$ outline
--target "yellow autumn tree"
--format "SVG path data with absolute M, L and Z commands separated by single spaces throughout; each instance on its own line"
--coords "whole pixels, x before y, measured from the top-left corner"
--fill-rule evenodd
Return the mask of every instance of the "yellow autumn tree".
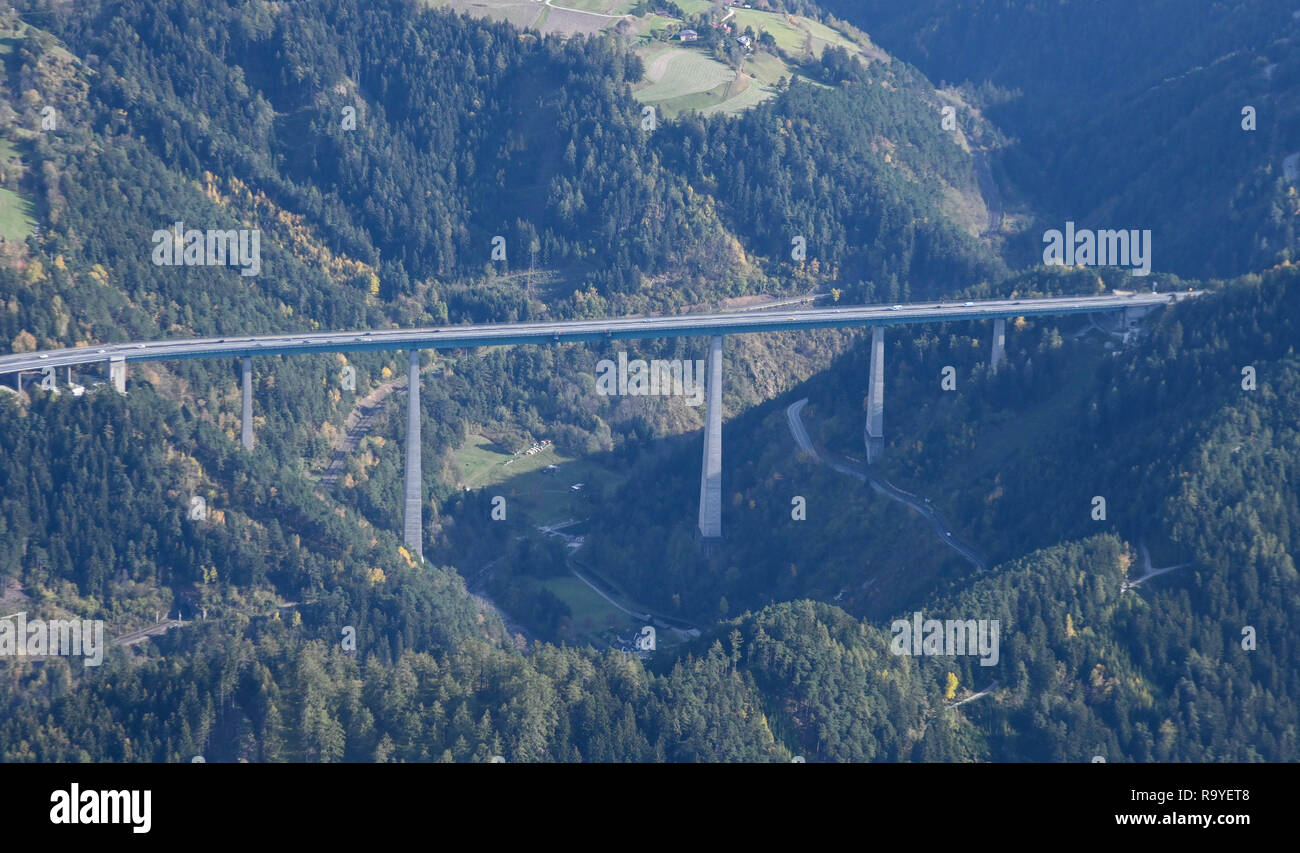
M 944 698 L 947 700 L 951 700 L 955 695 L 959 684 L 957 676 L 950 672 L 947 675 L 945 694 Z
M 43 266 L 39 260 L 34 260 L 23 270 L 23 276 L 25 281 L 30 284 L 36 284 L 45 278 L 45 271 Z
M 15 353 L 33 352 L 36 348 L 36 341 L 33 335 L 26 330 L 22 330 L 13 340 L 11 347 L 11 351 Z

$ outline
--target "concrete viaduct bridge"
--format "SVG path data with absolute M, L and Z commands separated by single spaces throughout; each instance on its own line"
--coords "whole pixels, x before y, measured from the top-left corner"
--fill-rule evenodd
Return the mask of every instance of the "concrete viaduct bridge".
M 40 373 L 49 378 L 58 367 L 104 364 L 114 389 L 124 394 L 127 363 L 198 358 L 240 358 L 242 363 L 242 445 L 253 448 L 251 360 L 258 356 L 404 349 L 410 354 L 403 542 L 422 559 L 422 515 L 419 351 L 424 349 L 699 336 L 711 337 L 698 528 L 705 539 L 721 538 L 721 423 L 723 338 L 729 334 L 872 326 L 866 435 L 869 462 L 878 457 L 883 447 L 883 389 L 884 327 L 894 325 L 992 319 L 994 323 L 991 363 L 994 369 L 1005 360 L 1005 320 L 1011 317 L 1122 312 L 1125 316 L 1144 313 L 1163 304 L 1198 295 L 1191 291 L 1184 293 L 1006 299 L 885 306 L 853 306 L 532 323 L 465 325 L 415 329 L 311 333 L 119 343 L 0 356 L 0 374 L 14 373 L 20 389 L 23 373 Z

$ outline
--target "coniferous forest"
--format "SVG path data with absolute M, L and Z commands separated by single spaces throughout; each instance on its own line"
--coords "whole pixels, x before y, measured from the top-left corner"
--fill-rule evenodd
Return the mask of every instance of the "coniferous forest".
M 551 9 L 539 26 L 416 0 L 20 0 L 0 17 L 0 355 L 153 340 L 671 315 L 807 299 L 823 307 L 1198 290 L 1123 329 L 1113 317 L 1037 316 L 1008 319 L 1005 364 L 992 364 L 989 321 L 889 326 L 885 349 L 886 453 L 860 477 L 872 334 L 863 328 L 729 335 L 725 360 L 721 544 L 702 548 L 697 527 L 703 409 L 676 398 L 603 396 L 595 386 L 598 359 L 706 359 L 706 340 L 691 337 L 430 350 L 422 356 L 423 559 L 402 543 L 407 357 L 402 350 L 267 356 L 253 360 L 255 448 L 242 449 L 238 358 L 132 363 L 123 396 L 96 365 L 0 379 L 0 614 L 102 620 L 108 642 L 99 667 L 71 657 L 0 657 L 0 761 L 16 762 L 542 762 L 1134 762 L 1294 762 L 1300 759 L 1300 574 L 1300 278 L 1296 254 L 1299 20 L 1265 2 L 1150 4 L 851 0 L 763 0 L 723 21 L 722 4 L 589 2 L 615 19 L 589 31 Z M 1041 234 L 1066 222 L 1153 231 L 1154 272 L 1044 265 Z M 183 227 L 261 231 L 260 272 L 155 263 L 153 234 Z M 997 657 L 893 653 L 894 623 L 919 611 L 932 619 L 997 620 Z M 654 112 L 680 65 L 716 77 Z M 798 450 L 790 406 L 806 399 L 801 417 L 821 457 Z M 638 655 L 628 639 L 644 623 L 658 627 L 658 648 Z M 871 485 L 869 476 L 923 502 L 944 521 Z

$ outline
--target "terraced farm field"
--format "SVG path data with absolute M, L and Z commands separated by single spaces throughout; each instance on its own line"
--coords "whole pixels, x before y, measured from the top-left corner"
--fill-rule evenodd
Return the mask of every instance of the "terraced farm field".
M 803 20 L 780 13 L 761 12 L 756 10 L 736 9 L 734 15 L 729 22 L 734 24 L 737 33 L 751 26 L 756 33 L 767 32 L 773 36 L 779 48 L 793 55 L 801 54 L 810 34 L 793 22 Z
M 545 13 L 536 26 L 543 33 L 554 33 L 568 35 L 580 34 L 591 35 L 601 32 L 617 23 L 622 18 L 615 16 L 564 8 L 557 6 L 545 6 Z
M 666 103 L 683 97 L 716 89 L 735 79 L 734 71 L 701 51 L 682 48 L 669 47 L 653 50 L 646 57 L 646 77 L 650 84 L 637 91 L 636 96 L 642 103 L 665 106 L 666 110 L 679 111 L 674 105 Z
M 646 77 L 649 83 L 633 94 L 643 103 L 657 106 L 663 115 L 670 118 L 682 112 L 697 110 L 704 114 L 720 113 L 733 114 L 752 107 L 775 94 L 780 79 L 792 75 L 789 67 L 778 57 L 761 52 L 747 56 L 739 78 L 735 71 L 698 49 L 656 46 L 640 52 L 646 64 Z
M 622 15 L 626 14 L 637 4 L 638 0 L 554 0 L 556 6 L 579 10 L 605 14 Z
M 806 50 L 818 58 L 828 45 L 842 47 L 870 58 L 884 58 L 884 54 L 871 44 L 861 44 L 842 33 L 815 20 L 802 16 L 789 16 L 784 13 L 764 12 L 755 10 L 737 9 L 731 21 L 739 32 L 750 26 L 756 33 L 769 32 L 782 50 L 795 57 L 803 56 Z
M 741 77 L 735 82 L 728 97 L 720 103 L 700 108 L 701 113 L 707 115 L 717 112 L 732 114 L 748 109 L 775 95 L 777 91 L 777 84 L 781 77 L 790 77 L 790 68 L 778 57 L 764 53 L 755 53 L 746 59 Z

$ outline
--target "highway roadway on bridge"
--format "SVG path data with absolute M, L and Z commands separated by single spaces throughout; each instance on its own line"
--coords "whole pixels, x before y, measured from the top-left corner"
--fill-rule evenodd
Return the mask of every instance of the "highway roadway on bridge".
M 126 363 L 194 358 L 234 357 L 383 350 L 438 349 L 484 346 L 637 339 L 961 321 L 1026 316 L 1081 314 L 1165 304 L 1199 294 L 1188 292 L 913 303 L 905 305 L 849 306 L 758 311 L 504 324 L 472 324 L 426 328 L 335 332 L 285 333 L 253 336 L 116 343 L 0 356 L 0 374 L 123 359 Z

